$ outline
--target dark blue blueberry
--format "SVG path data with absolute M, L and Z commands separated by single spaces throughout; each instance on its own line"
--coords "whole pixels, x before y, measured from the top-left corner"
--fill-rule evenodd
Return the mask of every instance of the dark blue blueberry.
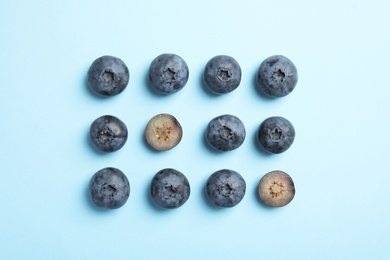
M 162 94 L 171 94 L 176 92 L 180 90 L 184 87 L 188 80 L 189 76 L 189 71 L 188 67 L 186 63 L 180 56 L 173 54 L 161 54 L 153 60 L 150 66 L 149 71 L 149 81 L 151 85 L 158 92 Z
M 206 186 L 206 192 L 209 198 L 211 203 L 216 206 L 223 207 L 232 207 L 238 204 L 243 198 L 245 194 L 246 190 L 246 185 L 245 181 L 241 175 L 233 170 L 224 169 L 216 172 L 211 175 L 208 180 Z
M 227 115 L 222 115 L 215 118 L 210 121 L 207 127 L 206 134 L 206 139 L 209 145 L 215 149 L 219 151 L 228 151 L 233 150 L 241 146 L 245 139 L 246 133 L 244 125 L 240 119 L 235 116 L 226 114 Z
M 203 77 L 205 83 L 208 88 L 213 92 L 217 94 L 223 94 L 231 92 L 236 89 L 239 85 L 241 81 L 241 70 L 240 66 L 237 61 L 233 58 L 229 56 L 224 55 L 220 55 L 212 58 L 206 65 Z
M 95 146 L 100 150 L 104 152 L 113 152 L 118 150 L 124 146 L 127 140 L 128 135 L 128 131 L 126 125 L 119 119 L 113 116 L 109 115 L 105 115 L 98 118 L 91 124 L 90 131 L 90 137 Z
M 297 70 L 295 66 L 292 61 L 285 57 L 280 55 L 274 55 L 264 60 L 261 64 L 258 70 L 256 79 L 258 84 L 259 89 L 266 95 L 272 97 L 282 97 L 287 95 L 292 92 L 296 85 L 298 80 Z
M 185 175 L 178 171 L 174 169 L 170 168 L 166 168 L 156 173 L 152 180 L 151 185 L 151 197 L 154 202 L 161 207 L 168 209 L 177 208 L 183 205 L 188 199 L 190 195 L 190 187 L 189 182 Z
M 128 199 L 130 192 L 130 185 L 128 180 L 126 176 L 123 172 L 116 168 L 110 167 L 99 170 L 94 174 L 90 181 L 89 186 L 89 191 L 92 199 L 95 204 L 100 207 L 108 209 L 116 209 L 124 205 Z
M 283 152 L 287 150 L 292 144 L 294 140 L 295 136 L 295 130 L 291 122 L 286 119 L 282 117 L 270 117 L 263 121 L 259 127 L 257 134 L 257 138 L 258 142 L 263 149 L 271 153 L 278 154 Z
M 116 57 L 110 56 L 102 56 L 94 61 L 89 69 L 88 74 L 88 81 L 89 85 L 93 90 L 102 95 L 107 96 L 112 96 L 116 95 L 120 93 L 127 87 L 129 80 L 129 71 L 125 63 L 120 59 Z

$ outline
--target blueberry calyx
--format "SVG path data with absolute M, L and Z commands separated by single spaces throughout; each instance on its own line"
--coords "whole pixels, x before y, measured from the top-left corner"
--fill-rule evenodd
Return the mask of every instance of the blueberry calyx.
M 232 76 L 232 72 L 227 68 L 220 68 L 218 69 L 217 78 L 222 82 L 226 82 L 230 80 Z
M 176 80 L 176 71 L 172 68 L 169 67 L 163 71 L 162 77 L 163 77 L 165 82 L 169 84 L 171 84 L 175 82 Z

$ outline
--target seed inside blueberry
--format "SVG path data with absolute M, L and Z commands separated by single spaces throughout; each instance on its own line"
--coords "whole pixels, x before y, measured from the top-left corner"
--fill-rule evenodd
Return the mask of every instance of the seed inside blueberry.
M 246 184 L 243 178 L 240 174 L 235 171 L 227 169 L 222 169 L 212 174 L 209 178 L 206 185 L 206 192 L 209 199 L 212 204 L 216 206 L 223 207 L 232 207 L 237 205 L 243 198 L 245 194 L 246 190 Z
M 159 151 L 163 151 L 171 149 L 180 143 L 181 139 L 182 139 L 183 131 L 181 126 L 177 119 L 173 115 L 162 113 L 164 114 L 159 114 L 153 117 L 148 123 L 145 129 L 144 135 L 147 142 L 152 148 Z
M 88 71 L 88 82 L 91 89 L 102 95 L 107 96 L 113 96 L 118 94 L 124 91 L 128 84 L 130 75 L 128 68 L 124 62 L 120 59 L 116 57 L 112 56 L 102 56 L 94 61 L 90 67 Z
M 294 183 L 291 177 L 286 173 L 282 171 L 272 171 L 263 176 L 259 183 L 258 188 L 258 193 L 261 199 L 266 205 L 274 207 L 281 207 L 286 205 L 290 203 L 293 199 L 295 195 L 295 188 Z
M 263 121 L 259 127 L 257 134 L 257 140 L 260 146 L 266 151 L 271 153 L 278 154 L 283 152 L 287 150 L 292 144 L 295 138 L 295 130 L 291 122 L 286 119 L 282 117 L 270 117 Z
M 264 60 L 261 64 L 258 70 L 256 78 L 258 86 L 261 92 L 268 96 L 273 97 L 282 97 L 287 95 L 291 93 L 294 89 L 297 83 L 298 79 L 298 75 L 297 70 L 295 66 L 292 61 L 285 57 L 281 55 L 274 55 Z
M 126 176 L 123 172 L 116 168 L 111 167 L 107 167 L 95 173 L 91 179 L 89 185 L 89 190 L 93 203 L 99 207 L 110 209 L 116 209 L 124 205 L 128 199 L 130 194 L 130 185 L 128 180 Z
M 241 146 L 245 139 L 246 133 L 244 125 L 238 117 L 231 115 L 226 114 L 217 117 L 211 120 L 208 125 L 206 131 L 206 139 L 209 145 L 215 149 L 219 151 L 230 151 L 236 149 Z
M 189 70 L 187 65 L 185 61 L 179 56 L 175 54 L 161 54 L 153 60 L 149 68 L 149 73 L 148 77 L 151 85 L 156 91 L 162 94 L 171 94 L 176 92 L 182 89 L 186 84 L 188 80 L 189 76 Z
M 126 126 L 121 120 L 116 117 L 110 115 L 106 115 L 100 117 L 93 121 L 90 128 L 90 137 L 93 143 L 99 151 L 108 152 L 113 152 L 118 150 L 122 148 L 125 144 L 127 140 L 128 135 L 128 131 Z
M 154 202 L 159 206 L 163 208 L 170 209 L 177 208 L 183 205 L 188 199 L 190 195 L 190 186 L 188 180 L 184 174 L 174 169 L 170 168 L 166 168 L 156 173 L 152 180 L 151 185 L 151 197 Z
M 220 55 L 212 58 L 206 65 L 203 77 L 205 83 L 208 88 L 214 93 L 219 94 L 223 94 L 231 92 L 236 89 L 239 85 L 241 81 L 241 70 L 240 66 L 237 61 L 233 58 L 229 56 L 225 55 Z

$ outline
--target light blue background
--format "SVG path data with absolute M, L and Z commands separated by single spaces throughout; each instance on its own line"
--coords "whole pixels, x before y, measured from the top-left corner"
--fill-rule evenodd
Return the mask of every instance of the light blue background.
M 389 259 L 390 229 L 389 113 L 390 5 L 386 0 L 305 1 L 228 1 L 151 1 L 34 1 L 0 0 L 0 105 L 1 130 L 0 232 L 1 258 L 8 259 L 239 259 Z M 264 98 L 254 88 L 254 76 L 262 60 L 274 54 L 281 54 L 290 58 L 299 70 L 299 81 L 292 95 L 276 100 Z M 128 175 L 132 188 L 129 200 L 122 208 L 112 211 L 101 211 L 91 205 L 87 192 L 88 182 L 95 172 L 106 166 L 118 167 Z M 95 58 L 107 54 L 117 56 L 125 61 L 131 72 L 130 84 L 122 94 L 109 98 L 98 98 L 86 87 L 86 72 Z M 149 65 L 156 56 L 167 52 L 176 53 L 185 59 L 190 69 L 190 79 L 183 90 L 171 96 L 154 95 L 148 88 L 146 78 Z M 164 211 L 155 208 L 148 199 L 149 182 L 155 173 L 164 167 L 173 167 L 183 172 L 190 181 L 192 192 L 186 204 L 176 210 Z M 242 202 L 231 209 L 215 209 L 206 204 L 203 189 L 209 175 L 222 168 L 231 168 L 241 173 L 247 182 L 247 192 Z M 240 117 L 247 129 L 247 139 L 238 150 L 221 154 L 210 151 L 203 141 L 204 128 L 212 118 L 226 112 Z M 243 76 L 240 88 L 224 96 L 210 96 L 202 86 L 201 75 L 208 60 L 219 54 L 231 55 L 241 64 Z M 284 116 L 294 124 L 297 134 L 295 142 L 286 153 L 278 155 L 266 155 L 256 148 L 254 138 L 258 125 L 266 118 L 274 115 Z M 97 154 L 88 143 L 89 126 L 94 119 L 105 114 L 112 114 L 122 119 L 128 125 L 129 137 L 125 147 L 111 154 Z M 185 129 L 182 141 L 174 150 L 158 153 L 147 147 L 143 139 L 144 128 L 150 117 L 163 112 L 174 114 Z M 256 187 L 263 174 L 276 169 L 284 170 L 293 177 L 296 187 L 296 197 L 287 207 L 274 209 L 263 206 L 257 198 Z

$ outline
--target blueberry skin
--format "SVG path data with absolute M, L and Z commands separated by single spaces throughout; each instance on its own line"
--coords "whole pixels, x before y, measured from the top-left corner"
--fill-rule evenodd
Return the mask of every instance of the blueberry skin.
M 209 199 L 212 204 L 219 207 L 232 207 L 237 205 L 243 198 L 245 194 L 246 190 L 246 183 L 242 176 L 238 173 L 232 170 L 226 169 L 222 169 L 212 174 L 209 178 L 206 185 L 206 192 Z
M 90 128 L 90 137 L 95 146 L 101 151 L 106 152 L 113 152 L 118 150 L 122 148 L 125 144 L 127 140 L 128 135 L 128 131 L 126 126 L 121 120 L 116 117 L 109 115 L 105 115 L 100 117 L 93 121 Z
M 188 80 L 189 76 L 189 70 L 187 65 L 185 61 L 179 56 L 175 54 L 161 54 L 153 60 L 149 68 L 149 72 L 148 77 L 151 85 L 158 93 L 163 94 L 171 94 L 176 92 L 182 89 L 186 84 Z
M 88 82 L 91 89 L 102 95 L 107 96 L 113 96 L 118 94 L 124 91 L 128 84 L 130 75 L 128 68 L 124 62 L 120 59 L 116 57 L 112 56 L 102 56 L 94 61 L 90 67 L 88 71 Z
M 121 207 L 125 204 L 129 197 L 130 193 L 130 185 L 128 180 L 126 176 L 123 172 L 116 168 L 111 167 L 107 167 L 100 170 L 93 175 L 90 181 L 89 186 L 89 190 L 93 203 L 99 207 L 110 209 L 116 209 Z
M 233 58 L 229 56 L 225 55 L 220 55 L 212 58 L 206 65 L 203 76 L 204 81 L 206 85 L 213 93 L 218 94 L 223 94 L 231 92 L 236 89 L 239 85 L 241 81 L 241 69 L 239 63 Z
M 183 205 L 188 199 L 190 195 L 190 187 L 189 182 L 185 175 L 178 171 L 174 169 L 170 168 L 166 168 L 156 173 L 152 180 L 151 184 L 151 188 L 150 192 L 152 200 L 159 206 L 166 209 L 170 209 L 177 208 Z
M 264 60 L 261 64 L 258 70 L 256 78 L 258 86 L 262 93 L 270 97 L 282 97 L 287 95 L 291 93 L 297 84 L 298 78 L 297 70 L 295 66 L 292 61 L 285 57 L 281 55 L 274 55 Z
M 240 119 L 232 115 L 226 114 L 217 117 L 211 120 L 208 125 L 206 131 L 206 139 L 209 145 L 218 151 L 224 152 L 229 151 L 236 149 L 241 146 L 245 139 L 246 131 L 244 125 Z
M 258 142 L 262 148 L 266 151 L 271 153 L 278 154 L 283 152 L 287 150 L 292 144 L 294 140 L 295 136 L 295 130 L 291 122 L 286 119 L 282 117 L 270 117 L 263 121 L 259 127 L 257 134 L 257 138 Z

